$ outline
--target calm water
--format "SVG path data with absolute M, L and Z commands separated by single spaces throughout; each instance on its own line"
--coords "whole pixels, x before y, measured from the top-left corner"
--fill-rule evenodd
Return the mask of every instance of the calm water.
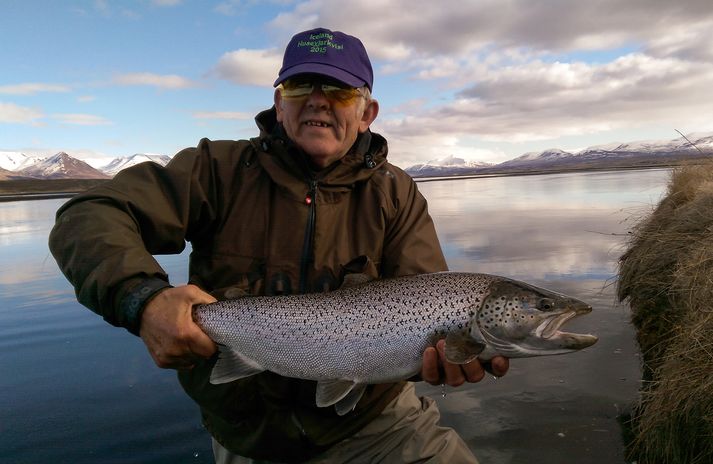
M 636 171 L 472 179 L 419 183 L 419 187 L 427 198 L 451 269 L 492 273 L 509 276 L 576 296 L 594 305 L 593 313 L 568 325 L 571 330 L 599 334 L 600 342 L 584 352 L 563 356 L 513 360 L 507 377 L 460 388 L 448 388 L 443 398 L 441 389 L 420 384 L 419 389 L 439 401 L 444 423 L 456 428 L 475 451 L 482 463 L 624 463 L 617 417 L 636 397 L 640 365 L 626 308 L 616 305 L 612 280 L 627 230 L 662 197 L 668 177 L 667 170 Z M 208 435 L 201 427 L 197 407 L 183 395 L 173 372 L 155 368 L 141 341 L 122 329 L 115 329 L 78 304 L 47 249 L 46 241 L 54 213 L 64 200 L 41 200 L 0 204 L 0 453 L 0 462 L 46 462 L 95 463 L 128 462 L 199 463 L 212 462 Z M 158 258 L 178 285 L 186 280 L 186 255 Z

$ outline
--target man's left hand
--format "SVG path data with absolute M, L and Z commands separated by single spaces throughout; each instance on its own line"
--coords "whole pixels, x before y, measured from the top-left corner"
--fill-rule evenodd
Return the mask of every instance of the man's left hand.
M 461 385 L 466 382 L 479 382 L 484 378 L 486 370 L 498 377 L 502 377 L 507 373 L 509 366 L 509 359 L 498 355 L 492 359 L 487 369 L 478 359 L 476 359 L 466 364 L 456 364 L 448 362 L 445 356 L 445 340 L 441 339 L 437 343 L 435 347 L 428 347 L 423 354 L 423 363 L 421 373 L 421 378 L 425 381 L 433 385 L 440 385 L 444 384 L 456 387 Z

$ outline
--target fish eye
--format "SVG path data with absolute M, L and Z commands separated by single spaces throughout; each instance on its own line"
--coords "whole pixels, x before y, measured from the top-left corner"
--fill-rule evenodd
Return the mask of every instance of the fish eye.
M 555 305 L 555 303 L 553 299 L 547 298 L 543 298 L 541 299 L 540 299 L 537 305 L 537 309 L 546 311 L 549 310 L 554 309 Z

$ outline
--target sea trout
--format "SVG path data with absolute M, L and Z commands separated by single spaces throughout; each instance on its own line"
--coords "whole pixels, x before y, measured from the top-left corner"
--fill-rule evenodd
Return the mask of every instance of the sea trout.
M 497 355 L 514 358 L 567 353 L 591 346 L 598 340 L 594 335 L 567 333 L 558 329 L 571 318 L 591 312 L 591 306 L 574 298 L 503 277 L 478 273 L 440 272 L 345 285 L 333 292 L 283 296 L 254 296 L 195 306 L 194 321 L 219 345 L 219 358 L 211 373 L 210 382 L 215 384 L 229 382 L 268 370 L 283 376 L 317 381 L 316 404 L 321 407 L 334 405 L 338 414 L 344 415 L 354 408 L 368 384 L 392 382 L 412 377 L 420 372 L 424 350 L 442 338 L 446 338 L 445 355 L 449 362 L 463 364 L 478 359 L 486 361 Z

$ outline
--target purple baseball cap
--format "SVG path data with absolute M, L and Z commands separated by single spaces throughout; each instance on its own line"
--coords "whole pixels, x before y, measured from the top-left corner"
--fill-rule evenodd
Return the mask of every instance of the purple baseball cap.
M 312 73 L 328 76 L 354 87 L 361 87 L 365 85 L 372 91 L 373 79 L 373 70 L 365 48 L 361 41 L 356 37 L 337 31 L 332 31 L 322 28 L 317 28 L 295 34 L 287 45 L 279 75 L 273 86 L 276 86 L 289 78 L 299 74 Z

